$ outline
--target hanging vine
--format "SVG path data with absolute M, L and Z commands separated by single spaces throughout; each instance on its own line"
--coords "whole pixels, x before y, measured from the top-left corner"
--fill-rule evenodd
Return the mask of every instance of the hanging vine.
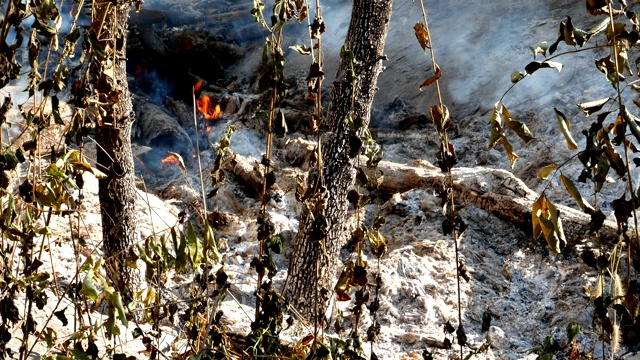
M 273 355 L 279 354 L 281 350 L 279 334 L 282 329 L 283 318 L 286 307 L 285 299 L 274 289 L 271 280 L 278 271 L 271 254 L 282 252 L 284 237 L 280 234 L 276 234 L 267 212 L 271 191 L 276 182 L 275 170 L 272 163 L 272 155 L 273 137 L 283 138 L 288 131 L 283 111 L 280 107 L 287 93 L 288 85 L 285 81 L 284 69 L 285 63 L 283 48 L 283 29 L 286 23 L 295 18 L 301 22 L 307 17 L 307 8 L 302 1 L 275 0 L 269 22 L 263 12 L 265 4 L 258 0 L 254 0 L 254 6 L 251 12 L 257 22 L 269 31 L 269 37 L 266 39 L 262 56 L 262 65 L 258 81 L 260 88 L 268 91 L 269 101 L 267 120 L 266 150 L 261 162 L 263 169 L 263 181 L 260 212 L 258 219 L 259 255 L 251 261 L 251 266 L 255 268 L 258 275 L 256 298 L 255 320 L 252 324 L 252 331 L 249 336 L 250 348 L 253 356 L 266 354 Z M 264 280 L 265 274 L 269 280 Z
M 444 105 L 440 89 L 439 80 L 442 76 L 442 71 L 435 59 L 434 48 L 429 28 L 424 2 L 421 0 L 422 22 L 418 22 L 414 27 L 414 33 L 423 51 L 429 50 L 432 67 L 434 74 L 423 82 L 420 86 L 422 88 L 435 84 L 438 101 L 438 104 L 430 107 L 429 114 L 438 134 L 440 146 L 437 164 L 446 177 L 438 196 L 442 199 L 442 210 L 445 217 L 442 224 L 443 235 L 451 235 L 454 241 L 456 274 L 458 327 L 454 328 L 448 321 L 445 327 L 445 333 L 456 334 L 457 342 L 460 347 L 460 359 L 464 359 L 463 352 L 464 348 L 467 344 L 467 338 L 462 321 L 461 286 L 461 278 L 466 276 L 466 267 L 460 256 L 459 237 L 465 230 L 467 226 L 456 212 L 454 187 L 452 169 L 457 163 L 454 145 L 450 142 L 447 130 L 452 123 L 448 108 Z

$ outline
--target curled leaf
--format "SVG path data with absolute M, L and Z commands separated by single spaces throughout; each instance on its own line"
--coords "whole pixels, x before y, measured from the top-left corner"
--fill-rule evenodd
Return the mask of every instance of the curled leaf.
M 595 209 L 586 201 L 578 190 L 573 182 L 567 177 L 563 174 L 561 174 L 560 179 L 563 184 L 569 193 L 576 201 L 580 207 L 582 211 L 588 214 L 591 214 L 595 212 Z
M 571 150 L 576 150 L 578 147 L 570 132 L 571 125 L 566 116 L 560 111 L 555 107 L 554 110 L 560 129 L 564 136 L 566 140 L 568 149 Z
M 611 41 L 615 38 L 622 34 L 625 30 L 626 24 L 624 23 L 615 22 L 614 21 L 613 26 L 608 26 L 606 29 L 605 33 L 609 41 Z
M 425 28 L 422 22 L 418 22 L 414 27 L 414 33 L 422 49 L 426 52 L 426 50 L 429 46 L 429 40 L 428 33 Z
M 532 74 L 536 71 L 543 68 L 551 68 L 555 69 L 559 72 L 562 70 L 563 66 L 561 63 L 557 62 L 550 61 L 538 62 L 535 61 L 530 63 L 525 67 L 526 74 Z
M 488 147 L 487 150 L 490 150 L 495 147 L 495 146 L 503 135 L 502 120 L 501 122 L 500 112 L 499 108 L 501 107 L 501 102 L 495 102 L 493 110 L 491 116 L 490 122 L 491 130 Z
M 442 76 L 442 72 L 439 66 L 436 63 L 434 71 L 435 74 L 424 81 L 420 86 L 420 88 L 426 87 L 431 85 L 437 81 Z
M 490 309 L 486 309 L 483 314 L 482 318 L 482 322 L 481 331 L 483 333 L 489 331 L 491 324 L 492 318 L 492 314 Z
M 586 116 L 588 116 L 596 112 L 600 111 L 603 107 L 610 99 L 611 98 L 605 98 L 601 99 L 577 104 L 578 107 L 584 112 Z
M 295 46 L 290 46 L 289 48 L 297 52 L 302 55 L 311 55 L 311 49 L 309 46 L 303 45 L 297 45 Z
M 507 106 L 502 105 L 501 116 L 508 128 L 515 132 L 526 144 L 528 144 L 532 141 L 536 139 L 525 124 L 517 120 L 512 119 L 511 115 L 506 107 Z
M 623 106 L 623 116 L 625 121 L 635 138 L 640 142 L 640 128 L 638 125 L 638 118 L 636 117 L 632 114 Z M 634 104 L 635 102 L 637 100 L 634 100 Z
M 612 85 L 615 89 L 619 81 L 620 82 L 625 81 L 625 78 L 623 74 L 616 70 L 616 63 L 608 56 L 603 57 L 603 58 L 595 60 L 595 64 L 597 69 L 601 71 L 605 75 L 607 79 Z
M 609 27 L 610 21 L 609 17 L 605 17 L 601 22 L 597 24 L 592 28 L 586 31 L 586 36 L 585 34 L 584 41 L 585 43 L 589 41 L 593 36 L 605 30 Z
M 614 169 L 619 177 L 624 177 L 626 173 L 626 166 L 624 161 L 621 156 L 616 150 L 612 143 L 607 139 L 606 139 L 604 148 L 606 157 L 608 159 L 609 163 Z
M 573 26 L 571 17 L 568 17 L 567 21 L 566 22 L 562 22 L 561 25 L 560 29 L 562 30 L 561 33 L 566 44 L 572 46 L 576 46 L 577 44 L 575 40 L 574 32 L 574 28 Z
M 525 76 L 521 71 L 517 70 L 513 72 L 510 77 L 511 82 L 515 84 L 516 83 L 523 79 Z
M 200 264 L 202 260 L 203 254 L 203 246 L 194 229 L 192 222 L 189 221 L 187 230 L 186 245 L 189 255 L 189 260 L 191 261 L 193 268 L 197 268 Z
M 56 311 L 53 313 L 56 318 L 61 321 L 61 322 L 63 326 L 67 326 L 68 322 L 68 320 L 66 317 L 65 312 L 67 308 L 65 307 L 64 309 L 57 311 Z
M 219 251 L 214 234 L 213 230 L 208 220 L 205 222 L 204 237 L 204 255 L 208 258 L 204 260 L 208 260 L 209 252 L 211 252 L 212 260 L 217 263 L 221 261 L 222 257 Z
M 467 343 L 467 337 L 462 324 L 459 324 L 459 326 L 456 332 L 457 339 L 460 346 L 465 346 Z
M 538 198 L 538 200 L 532 204 L 532 216 L 533 236 L 534 240 L 538 239 L 542 232 L 542 229 L 539 218 L 545 203 L 545 199 L 544 194 Z
M 506 137 L 502 136 L 500 139 L 509 157 L 510 163 L 512 169 L 515 165 L 515 164 L 519 157 L 513 150 L 513 148 Z
M 91 299 L 95 301 L 98 299 L 99 294 L 94 284 L 93 283 L 93 279 L 94 275 L 93 270 L 89 270 L 84 278 L 82 283 L 82 287 L 80 291 L 80 294 L 84 295 Z
M 351 285 L 353 278 L 353 264 L 349 262 L 341 274 L 335 287 L 335 291 L 337 296 L 337 301 L 347 301 L 351 299 L 349 293 L 351 289 Z
M 124 308 L 121 295 L 120 292 L 115 292 L 111 294 L 107 296 L 107 298 L 111 306 L 112 306 L 117 310 L 118 316 L 118 317 L 122 323 L 125 327 L 128 325 L 128 321 L 126 317 Z
M 535 59 L 538 54 L 540 54 L 546 57 L 546 53 L 549 47 L 549 45 L 547 41 L 542 41 L 530 46 L 530 48 L 533 53 L 534 59 Z
M 443 134 L 447 128 L 450 123 L 450 117 L 449 112 L 447 107 L 443 105 L 443 109 L 439 105 L 435 105 L 430 108 L 429 112 L 431 119 L 435 126 L 439 134 Z
M 281 139 L 285 137 L 288 131 L 288 129 L 285 117 L 283 112 L 280 110 L 276 116 L 274 120 L 274 132 L 277 138 Z
M 559 212 L 554 204 L 547 200 L 548 207 L 549 217 L 554 226 L 554 231 L 556 235 L 559 239 L 559 245 L 565 246 L 567 242 L 563 230 L 561 220 L 559 216 Z
M 543 180 L 547 179 L 554 170 L 557 169 L 557 165 L 553 164 L 550 164 L 538 170 L 537 174 L 536 172 L 536 177 L 539 179 L 543 179 Z
M 566 244 L 566 240 L 557 208 L 542 194 L 532 206 L 532 220 L 534 239 L 536 239 L 542 234 L 545 238 L 551 251 L 559 253 L 562 246 Z

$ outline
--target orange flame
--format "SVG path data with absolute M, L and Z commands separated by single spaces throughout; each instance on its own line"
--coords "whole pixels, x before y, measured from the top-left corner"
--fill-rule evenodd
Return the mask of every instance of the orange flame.
M 165 158 L 161 161 L 163 165 L 163 169 L 164 168 L 172 166 L 181 166 L 182 164 L 182 160 L 178 154 L 170 152 L 170 155 Z
M 215 104 L 215 106 L 212 106 L 212 101 L 210 97 L 206 95 L 202 95 L 196 100 L 196 104 L 197 108 L 203 115 L 207 119 L 218 119 L 222 113 L 221 108 L 219 104 Z
M 197 94 L 202 88 L 203 84 L 203 80 L 198 80 L 194 86 L 194 93 Z

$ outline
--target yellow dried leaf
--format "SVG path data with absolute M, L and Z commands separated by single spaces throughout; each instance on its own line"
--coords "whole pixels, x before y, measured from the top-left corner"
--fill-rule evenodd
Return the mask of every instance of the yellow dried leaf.
M 571 180 L 563 174 L 561 174 L 560 179 L 563 184 L 569 193 L 576 201 L 580 207 L 582 211 L 588 214 L 592 214 L 595 210 L 583 197 L 576 187 L 572 180 Z
M 557 167 L 558 166 L 554 164 L 550 164 L 538 170 L 536 177 L 540 179 L 546 180 Z
M 492 150 L 498 142 L 503 134 L 502 121 L 500 115 L 500 110 L 501 106 L 500 102 L 495 102 L 493 110 L 491 116 L 490 122 L 491 130 L 488 147 L 487 150 Z
M 571 150 L 576 150 L 578 147 L 570 132 L 571 125 L 564 113 L 554 108 L 554 110 L 559 127 L 564 136 L 566 140 L 568 149 Z
M 414 33 L 416 37 L 419 42 L 422 49 L 426 52 L 426 50 L 429 46 L 429 40 L 428 33 L 425 28 L 423 24 L 419 21 L 414 27 Z
M 509 157 L 510 163 L 512 169 L 515 165 L 515 164 L 519 157 L 513 150 L 513 148 L 506 137 L 502 135 L 501 139 L 500 139 Z
M 420 86 L 420 88 L 426 87 L 431 85 L 437 81 L 442 76 L 442 72 L 439 66 L 436 64 L 435 70 L 435 74 L 424 81 Z

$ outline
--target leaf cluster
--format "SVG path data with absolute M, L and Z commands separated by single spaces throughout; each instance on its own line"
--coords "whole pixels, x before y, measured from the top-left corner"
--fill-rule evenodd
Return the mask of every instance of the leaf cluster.
M 591 359 L 591 354 L 585 354 L 581 352 L 576 340 L 577 336 L 583 333 L 581 326 L 576 323 L 569 323 L 566 327 L 566 342 L 562 342 L 556 339 L 556 330 L 545 338 L 543 344 L 529 350 L 529 353 L 534 353 L 539 355 L 536 359 L 543 360 L 550 360 L 558 358 L 564 358 L 574 360 Z
M 621 261 L 626 251 L 627 275 L 637 256 L 638 230 L 630 225 L 631 218 L 637 226 L 638 195 L 634 189 L 634 179 L 630 176 L 631 164 L 640 164 L 637 159 L 631 160 L 630 155 L 639 153 L 640 135 L 638 119 L 626 105 L 626 96 L 631 91 L 632 102 L 640 107 L 640 102 L 635 99 L 638 66 L 633 71 L 628 58 L 640 40 L 640 18 L 632 6 L 623 1 L 616 7 L 611 2 L 588 0 L 586 5 L 588 14 L 604 18 L 590 30 L 583 30 L 576 26 L 570 16 L 559 25 L 558 38 L 554 43 L 541 42 L 531 46 L 534 58 L 538 55 L 544 56 L 546 60 L 530 62 L 525 68 L 525 73 L 514 72 L 511 79 L 514 84 L 542 68 L 562 69 L 562 65 L 552 59 L 584 50 L 597 49 L 609 50 L 608 54 L 595 60 L 594 65 L 617 92 L 617 99 L 606 97 L 576 103 L 585 117 L 596 116 L 595 120 L 582 133 L 585 140 L 582 149 L 572 134 L 571 123 L 563 111 L 553 108 L 560 132 L 564 137 L 568 149 L 577 152 L 564 163 L 546 165 L 537 172 L 537 178 L 549 180 L 556 175 L 582 212 L 591 217 L 588 232 L 594 239 L 596 245 L 588 246 L 582 256 L 583 260 L 599 274 L 594 288 L 585 287 L 594 307 L 594 329 L 600 332 L 600 340 L 610 344 L 613 354 L 617 349 L 621 338 L 631 339 L 620 332 L 637 323 L 637 316 L 630 315 L 636 310 L 637 289 L 627 277 L 626 287 L 618 274 Z M 552 251 L 558 253 L 567 244 L 562 228 L 561 213 L 543 192 L 532 206 L 532 226 L 534 239 L 543 235 Z M 597 205 L 597 198 L 605 183 L 625 182 L 629 189 L 618 198 L 610 202 L 618 226 L 619 242 L 605 244 L 599 234 L 607 217 Z M 490 149 L 504 136 L 503 125 L 509 115 L 502 100 L 495 104 L 491 119 Z M 562 171 L 562 166 L 577 159 L 583 167 L 577 179 L 579 183 L 593 183 L 594 206 L 582 194 L 572 179 Z M 571 336 L 567 344 L 561 345 L 548 339 L 543 347 L 535 348 L 542 358 L 551 358 L 557 351 L 570 349 L 568 353 L 571 359 L 582 359 Z M 585 47 L 589 41 L 602 36 L 604 45 Z M 562 43 L 575 49 L 554 55 Z M 503 142 L 513 166 L 513 148 Z M 610 283 L 608 295 L 606 282 Z

